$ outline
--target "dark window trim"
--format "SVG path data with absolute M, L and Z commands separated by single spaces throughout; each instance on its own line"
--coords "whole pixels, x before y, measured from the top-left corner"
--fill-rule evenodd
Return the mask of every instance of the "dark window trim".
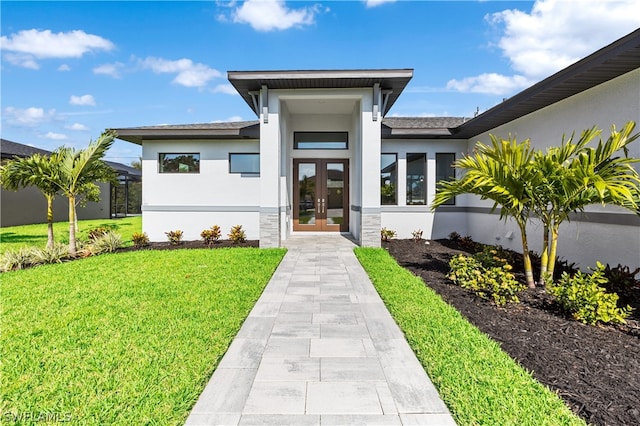
M 231 168 L 231 157 L 234 155 L 257 155 L 259 160 L 260 156 L 260 152 L 229 152 L 228 157 L 228 162 L 229 166 L 228 168 L 229 174 L 251 175 L 255 176 L 259 176 L 260 174 L 260 169 L 256 172 L 238 171 L 233 171 Z M 258 167 L 260 166 L 258 162 Z
M 349 149 L 349 132 L 345 131 L 294 131 L 294 143 L 293 148 L 297 150 L 345 150 Z M 311 143 L 318 142 L 316 143 L 331 142 L 344 142 L 345 146 L 337 148 L 330 148 L 300 147 L 299 144 L 300 142 L 307 143 Z M 319 138 L 320 140 L 299 141 L 299 136 L 304 135 L 338 135 L 342 137 L 327 137 L 326 140 L 322 140 L 322 137 Z
M 158 152 L 158 174 L 200 174 L 200 152 Z M 162 171 L 162 166 L 161 155 L 187 155 L 198 156 L 198 171 L 179 172 L 181 171 Z

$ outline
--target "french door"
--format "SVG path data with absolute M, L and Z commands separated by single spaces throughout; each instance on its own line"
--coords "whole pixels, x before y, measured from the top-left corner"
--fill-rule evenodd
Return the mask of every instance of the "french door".
M 348 232 L 349 226 L 348 214 L 349 210 L 348 181 L 348 159 L 294 159 L 293 216 L 293 231 L 325 231 Z

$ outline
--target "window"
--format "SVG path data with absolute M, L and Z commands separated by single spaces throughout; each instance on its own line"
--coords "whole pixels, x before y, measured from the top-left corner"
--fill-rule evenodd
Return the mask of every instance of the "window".
M 436 186 L 439 181 L 445 180 L 450 180 L 455 178 L 455 169 L 453 168 L 453 164 L 455 161 L 455 153 L 436 153 Z M 455 198 L 454 198 L 443 204 L 448 205 L 455 205 Z
M 159 153 L 159 173 L 199 173 L 200 163 L 200 153 Z
M 229 173 L 252 174 L 260 174 L 260 158 L 259 153 L 229 153 Z
M 294 149 L 348 149 L 348 132 L 294 132 Z
M 397 154 L 381 154 L 381 170 L 380 174 L 381 182 L 381 205 L 393 205 L 397 204 L 396 190 L 397 186 Z
M 426 154 L 411 154 L 407 153 L 407 159 L 406 184 L 407 198 L 406 205 L 426 205 Z

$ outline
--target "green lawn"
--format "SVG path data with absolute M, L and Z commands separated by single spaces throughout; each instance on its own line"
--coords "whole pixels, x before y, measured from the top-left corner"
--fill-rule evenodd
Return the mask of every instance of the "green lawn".
M 398 265 L 384 249 L 355 248 L 356 254 L 394 318 L 405 334 L 409 343 L 437 388 L 459 425 L 529 425 L 533 426 L 584 425 L 584 421 L 573 414 L 560 398 L 536 380 L 500 348 L 498 344 L 483 334 L 429 288 L 425 286 L 422 280 Z
M 182 424 L 218 363 L 285 253 L 283 249 L 236 248 L 209 250 L 144 251 L 102 255 L 57 265 L 50 265 L 2 274 L 0 316 L 0 373 L 0 411 L 6 421 L 10 413 L 52 413 L 75 424 Z
M 47 242 L 47 223 L 41 224 L 26 225 L 0 228 L 0 253 L 26 246 L 37 246 L 44 247 Z M 121 235 L 125 246 L 133 245 L 131 237 L 134 232 L 141 232 L 142 224 L 142 220 L 141 216 L 132 216 L 127 218 L 85 220 L 79 221 L 79 232 L 76 238 L 85 239 L 89 230 L 102 226 L 110 228 Z M 69 234 L 68 229 L 69 229 L 68 222 L 56 222 L 54 225 L 54 237 L 57 242 L 68 243 Z

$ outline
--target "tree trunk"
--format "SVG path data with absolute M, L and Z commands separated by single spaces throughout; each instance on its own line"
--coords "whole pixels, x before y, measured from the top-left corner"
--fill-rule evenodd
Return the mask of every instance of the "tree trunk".
M 549 251 L 549 226 L 545 223 L 543 233 L 543 245 L 541 255 L 541 261 L 539 281 L 539 286 L 545 286 L 545 277 L 547 273 L 549 254 L 548 249 Z
M 526 281 L 528 288 L 535 288 L 535 281 L 533 275 L 532 265 L 529 253 L 528 244 L 526 233 L 526 223 L 524 224 L 519 224 L 521 234 L 523 250 L 523 259 Z
M 553 280 L 553 276 L 555 268 L 556 261 L 557 247 L 558 236 L 559 230 L 559 224 L 554 223 L 551 228 L 551 243 L 550 247 L 548 264 L 547 275 L 549 275 L 551 280 Z
M 53 220 L 53 196 L 47 196 L 47 233 L 48 237 L 47 242 L 47 248 L 51 249 L 54 245 Z
M 76 220 L 75 213 L 75 196 L 69 196 L 69 252 L 70 256 L 75 257 L 77 254 L 75 224 Z

